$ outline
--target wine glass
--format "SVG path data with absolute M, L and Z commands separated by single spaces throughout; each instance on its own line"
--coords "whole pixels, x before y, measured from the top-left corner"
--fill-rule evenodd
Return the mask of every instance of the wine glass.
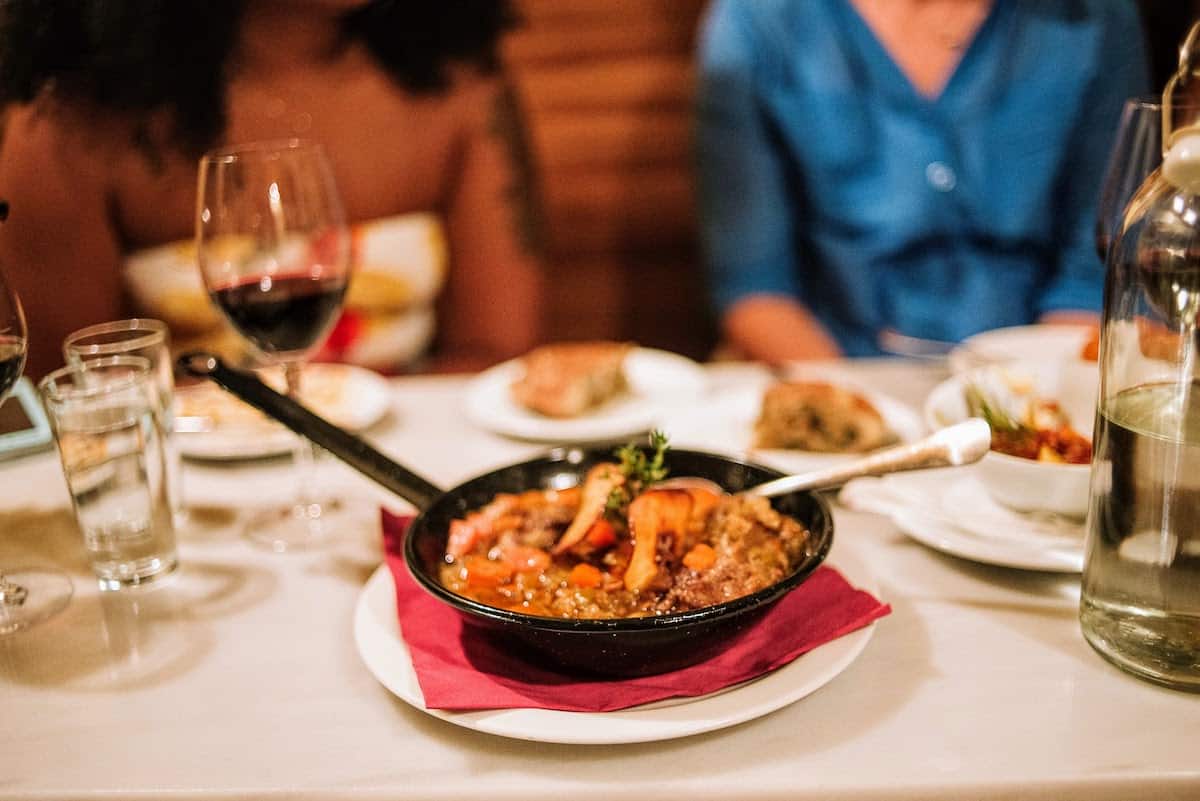
M 73 594 L 73 586 L 69 578 L 59 571 L 42 568 L 22 568 L 10 570 L 0 569 L 0 635 L 11 634 L 25 629 L 54 615 L 66 606 Z M 22 373 L 27 350 L 27 331 L 23 313 L 19 300 L 0 272 L 0 404 L 6 399 Z
M 295 399 L 300 395 L 303 363 L 323 343 L 340 313 L 350 273 L 350 238 L 330 164 L 321 145 L 299 140 L 245 144 L 211 151 L 200 160 L 197 211 L 197 253 L 205 288 L 223 315 L 263 362 L 282 365 L 288 394 Z M 313 446 L 301 437 L 295 449 L 299 486 L 296 502 L 282 510 L 271 510 L 248 521 L 246 534 L 254 541 L 281 552 L 322 543 L 331 524 L 331 510 L 315 500 L 311 491 L 315 463 Z
M 1105 262 L 1114 237 L 1120 230 L 1125 210 L 1130 200 L 1144 182 L 1162 164 L 1162 111 L 1161 98 L 1156 95 L 1128 99 L 1123 108 L 1113 146 L 1108 158 L 1097 210 L 1095 242 L 1099 258 Z

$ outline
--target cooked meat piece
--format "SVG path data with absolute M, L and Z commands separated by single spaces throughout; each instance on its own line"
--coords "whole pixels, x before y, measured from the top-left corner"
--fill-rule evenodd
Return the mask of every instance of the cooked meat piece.
M 520 359 L 525 372 L 511 387 L 513 398 L 528 409 L 551 417 L 566 418 L 580 415 L 604 403 L 628 388 L 623 368 L 624 359 L 633 346 L 626 343 L 606 342 L 578 342 L 546 345 L 535 349 Z
M 781 382 L 770 387 L 764 395 L 760 414 L 755 425 L 755 443 L 757 447 L 795 449 L 819 452 L 862 452 L 878 448 L 896 440 L 878 410 L 864 397 L 847 389 L 823 382 Z
M 520 541 L 521 545 L 537 548 L 548 551 L 559 535 L 559 529 L 541 527 L 543 528 L 530 528 L 526 529 L 521 532 Z
M 724 497 L 718 502 L 709 520 L 712 546 L 716 554 L 716 563 L 704 571 L 683 570 L 677 571 L 675 584 L 659 604 L 660 609 L 698 608 L 722 602 L 754 592 L 778 581 L 802 558 L 809 532 L 795 520 L 774 510 L 767 498 L 733 495 Z
M 550 504 L 534 508 L 525 513 L 525 524 L 527 528 L 565 528 L 571 521 L 575 513 L 572 507 L 564 505 Z

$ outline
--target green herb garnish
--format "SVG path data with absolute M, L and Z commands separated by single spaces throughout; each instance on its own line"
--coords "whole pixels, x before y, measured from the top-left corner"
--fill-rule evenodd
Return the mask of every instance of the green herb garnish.
M 664 464 L 666 452 L 669 448 L 667 435 L 658 429 L 649 434 L 649 443 L 654 453 L 648 457 L 646 451 L 631 442 L 617 449 L 614 453 L 620 461 L 619 469 L 626 479 L 623 485 L 613 489 L 606 502 L 606 514 L 610 516 L 621 517 L 625 506 L 649 485 L 662 480 L 668 475 L 668 469 Z
M 982 417 L 993 430 L 1018 431 L 1029 428 L 1012 417 L 1001 405 L 992 403 L 982 389 L 973 384 L 967 384 L 964 393 L 970 415 Z
M 620 469 L 629 482 L 636 482 L 644 485 L 659 481 L 666 477 L 668 470 L 664 465 L 665 453 L 669 446 L 667 437 L 661 430 L 653 430 L 649 436 L 649 442 L 654 451 L 653 456 L 648 458 L 645 452 L 631 442 L 617 449 L 616 455 L 620 460 Z

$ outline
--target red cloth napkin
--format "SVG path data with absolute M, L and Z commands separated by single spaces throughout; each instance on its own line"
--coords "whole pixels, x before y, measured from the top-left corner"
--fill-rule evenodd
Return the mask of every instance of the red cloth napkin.
M 402 542 L 409 519 L 382 512 L 385 558 L 394 579 L 400 626 L 428 709 L 465 710 L 505 708 L 536 708 L 589 712 L 611 711 L 672 697 L 704 695 L 779 668 L 809 650 L 866 625 L 890 612 L 890 608 L 866 592 L 853 588 L 835 569 L 824 565 L 771 608 L 757 623 L 735 636 L 728 648 L 704 662 L 665 674 L 625 679 L 584 678 L 531 662 L 506 650 L 464 623 L 457 612 L 430 596 L 411 577 L 403 561 Z

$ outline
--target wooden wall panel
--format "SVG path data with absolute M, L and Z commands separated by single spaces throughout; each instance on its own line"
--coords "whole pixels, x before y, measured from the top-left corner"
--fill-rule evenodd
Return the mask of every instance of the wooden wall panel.
M 632 110 L 669 108 L 687 114 L 692 96 L 692 66 L 684 59 L 647 55 L 581 63 L 539 63 L 518 79 L 529 112 L 535 115 L 549 110 L 568 109 L 580 113 L 618 109 Z
M 694 248 L 695 236 L 692 183 L 677 169 L 656 168 L 617 173 L 595 170 L 564 171 L 562 180 L 547 186 L 544 198 L 548 228 L 547 237 L 554 255 L 599 254 L 677 253 Z
M 505 51 L 527 118 L 545 206 L 549 249 L 550 303 L 546 313 L 546 339 L 605 338 L 632 340 L 701 357 L 708 353 L 714 338 L 703 290 L 697 253 L 694 189 L 691 160 L 691 108 L 694 89 L 694 51 L 696 31 L 705 0 L 517 0 L 524 24 L 507 39 Z
M 693 31 L 681 25 L 673 18 L 647 18 L 637 25 L 626 25 L 608 15 L 595 19 L 566 22 L 534 17 L 531 22 L 527 19 L 526 27 L 513 33 L 507 46 L 510 56 L 524 64 L 535 64 L 541 62 L 560 62 L 578 57 L 581 52 L 593 60 L 605 58 L 650 53 L 684 53 L 692 46 Z M 568 26 L 572 29 L 569 36 L 559 35 L 559 30 Z
M 691 21 L 698 18 L 707 0 L 517 0 L 518 11 L 528 20 L 543 25 L 558 22 L 591 22 L 601 24 L 635 19 L 640 26 L 656 20 L 675 20 L 689 30 Z
M 650 165 L 665 165 L 675 170 L 690 160 L 691 124 L 689 119 L 675 111 L 654 108 L 640 112 L 623 109 L 604 109 L 584 114 L 563 111 L 547 113 L 534 118 L 533 137 L 535 146 L 542 155 L 541 169 L 557 172 L 580 168 L 612 168 L 619 171 Z
M 712 324 L 705 309 L 702 284 L 692 260 L 676 261 L 664 256 L 600 256 L 552 261 L 550 268 L 553 282 L 545 320 L 548 329 L 559 334 L 559 338 L 615 338 L 668 349 L 698 358 L 707 357 L 713 345 L 709 338 Z

